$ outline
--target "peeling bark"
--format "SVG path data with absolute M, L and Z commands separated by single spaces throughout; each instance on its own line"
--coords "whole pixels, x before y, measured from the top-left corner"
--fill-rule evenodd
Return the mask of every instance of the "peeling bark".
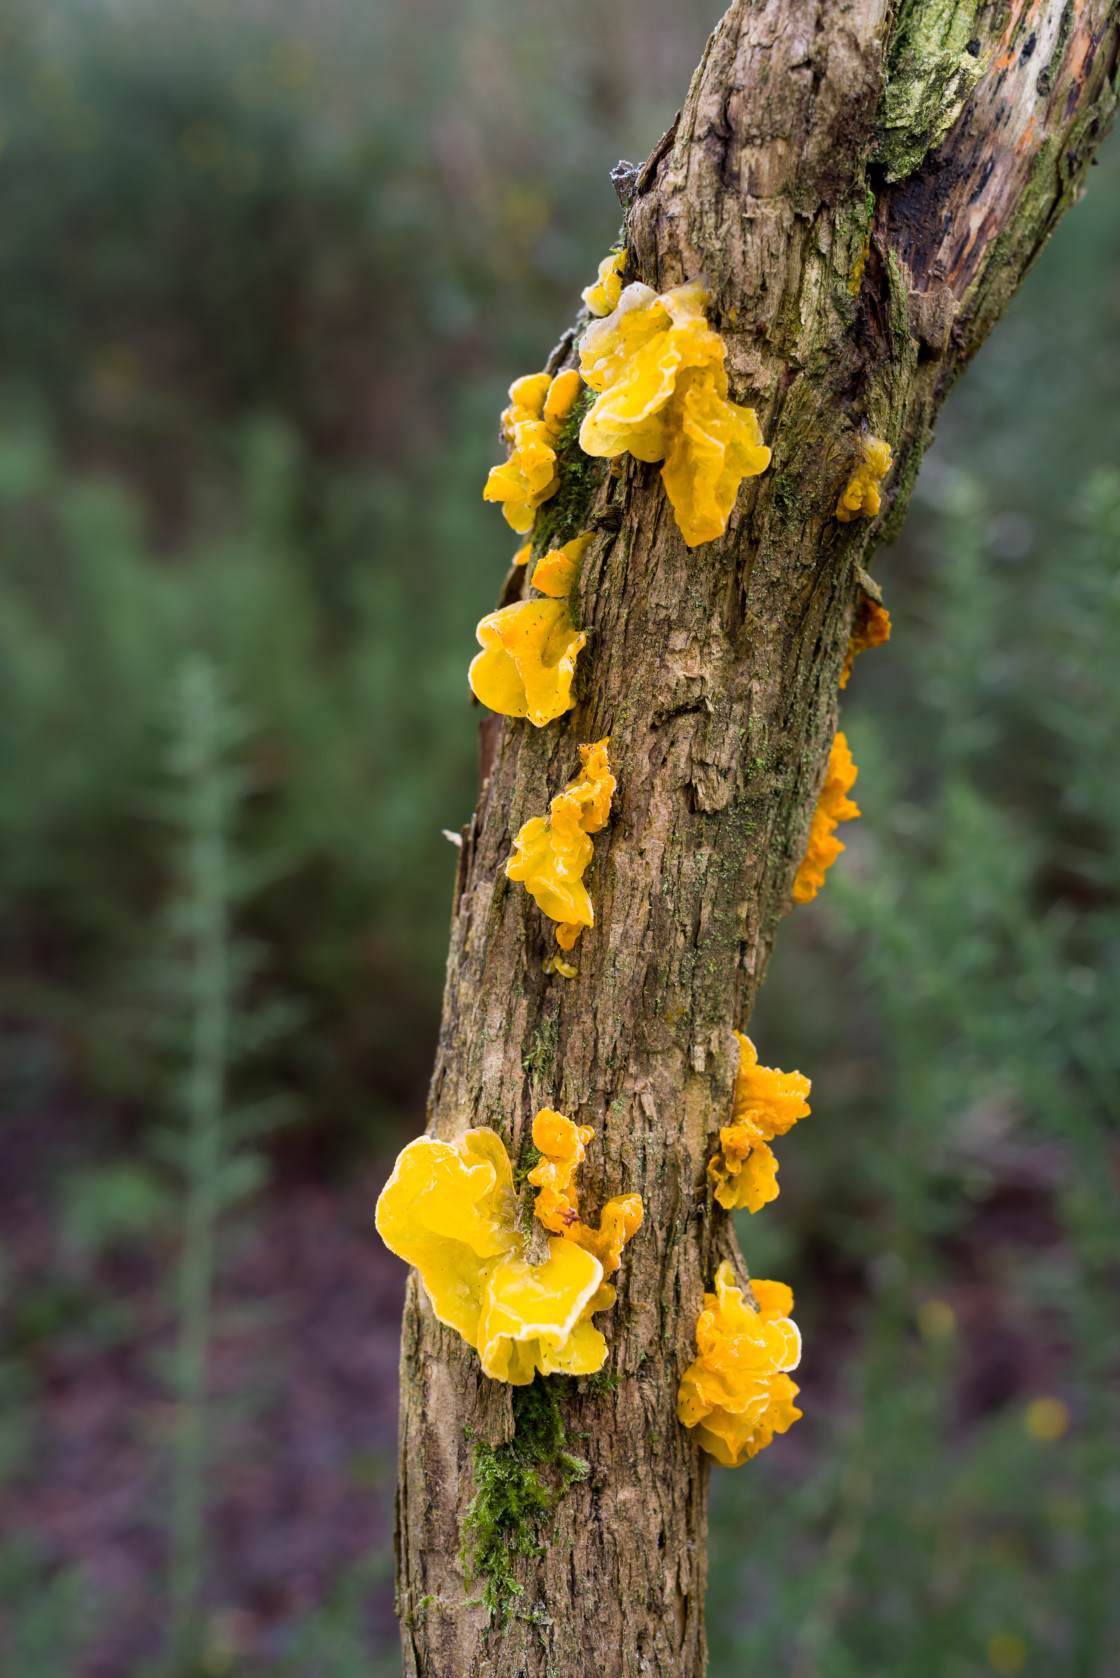
M 591 1465 L 587 1480 L 568 1488 L 541 1536 L 542 1552 L 516 1562 L 523 1595 L 513 1616 L 491 1623 L 458 1558 L 463 1516 L 472 1496 L 472 1439 L 497 1446 L 514 1428 L 510 1389 L 482 1377 L 475 1354 L 438 1323 L 412 1281 L 403 1331 L 398 1584 L 406 1674 L 434 1678 L 503 1675 L 693 1678 L 703 1672 L 707 1466 L 674 1410 L 704 1289 L 724 1255 L 746 1276 L 727 1215 L 711 1202 L 705 1168 L 729 1109 L 735 1059 L 732 1026 L 745 1027 L 804 848 L 837 719 L 837 682 L 860 587 L 859 570 L 901 520 L 938 408 L 1080 187 L 1116 98 L 1120 15 L 1114 0 L 1019 0 L 993 5 L 915 0 L 758 0 L 732 5 L 708 44 L 679 121 L 630 183 L 627 272 L 660 290 L 703 274 L 712 293 L 711 322 L 726 336 L 732 397 L 755 407 L 774 456 L 768 473 L 743 485 L 724 538 L 689 552 L 676 529 L 656 468 L 625 459 L 619 477 L 567 444 L 560 492 L 538 520 L 537 548 L 595 527 L 579 593 L 589 646 L 581 658 L 576 709 L 540 732 L 521 720 L 485 723 L 480 805 L 462 837 L 441 1038 L 431 1092 L 429 1133 L 451 1140 L 470 1125 L 491 1124 L 519 1162 L 538 1106 L 552 1104 L 597 1132 L 580 1179 L 585 1216 L 611 1194 L 640 1191 L 647 1219 L 624 1259 L 617 1308 L 602 1319 L 617 1387 L 565 1392 L 565 1424 Z M 544 977 L 553 928 L 502 870 L 516 832 L 577 770 L 577 744 L 608 735 L 619 787 L 610 828 L 596 838 L 591 885 L 597 925 L 578 945 L 579 978 Z M 832 516 L 867 426 L 895 448 L 881 517 L 840 526 Z M 555 351 L 551 370 L 576 363 L 573 333 Z M 938 99 L 959 100 L 972 87 L 947 133 Z M 504 600 L 527 588 L 525 571 L 511 575 Z M 910 99 L 898 78 L 928 76 Z M 868 253 L 855 296 L 848 281 Z M 892 181 L 900 156 L 915 165 Z

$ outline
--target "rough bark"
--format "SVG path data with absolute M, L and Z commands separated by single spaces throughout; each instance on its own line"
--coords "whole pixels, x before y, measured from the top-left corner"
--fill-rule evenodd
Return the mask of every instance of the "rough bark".
M 624 1260 L 618 1305 L 603 1325 L 617 1387 L 563 1392 L 563 1420 L 591 1467 L 542 1525 L 540 1554 L 516 1561 L 522 1591 L 511 1616 L 489 1616 L 459 1559 L 462 1523 L 474 1491 L 472 1450 L 512 1436 L 511 1389 L 482 1378 L 476 1357 L 410 1288 L 403 1335 L 398 1591 L 406 1673 L 438 1678 L 515 1674 L 692 1677 L 703 1672 L 707 1465 L 674 1413 L 678 1378 L 693 1356 L 696 1318 L 719 1256 L 731 1255 L 745 1277 L 728 1216 L 711 1202 L 705 1168 L 729 1109 L 735 1059 L 732 1026 L 745 1027 L 802 853 L 836 722 L 839 672 L 868 556 L 900 521 L 940 404 L 1080 187 L 1117 93 L 1119 13 L 1113 0 L 901 0 L 757 0 L 732 5 L 710 40 L 679 120 L 637 177 L 627 217 L 628 274 L 661 289 L 704 274 L 713 296 L 711 319 L 728 341 L 733 398 L 755 406 L 774 457 L 768 473 L 743 485 L 725 538 L 690 552 L 677 531 L 655 467 L 625 461 L 618 477 L 567 446 L 562 487 L 538 523 L 537 546 L 596 527 L 579 594 L 588 637 L 574 711 L 543 731 L 512 720 L 487 726 L 479 807 L 462 839 L 441 1039 L 431 1093 L 430 1133 L 451 1140 L 470 1125 L 491 1124 L 523 1161 L 535 1109 L 552 1104 L 597 1132 L 581 1177 L 581 1206 L 593 1211 L 608 1194 L 640 1191 L 647 1219 Z M 553 930 L 502 869 L 516 832 L 578 768 L 577 743 L 608 735 L 619 787 L 610 828 L 594 840 L 594 930 L 581 940 L 575 981 L 542 973 Z M 866 427 L 891 442 L 896 456 L 880 518 L 839 526 L 832 515 Z M 576 361 L 571 333 L 553 356 L 553 370 Z M 852 296 L 848 281 L 870 240 L 862 282 Z M 505 599 L 527 586 L 513 573 Z

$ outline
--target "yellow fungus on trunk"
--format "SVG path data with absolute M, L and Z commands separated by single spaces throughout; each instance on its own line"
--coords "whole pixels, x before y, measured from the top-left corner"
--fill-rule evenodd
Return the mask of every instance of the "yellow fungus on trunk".
M 846 796 L 854 784 L 859 772 L 852 760 L 845 735 L 838 731 L 833 740 L 825 782 L 812 818 L 808 848 L 795 878 L 792 893 L 794 902 L 801 904 L 811 901 L 824 883 L 825 873 L 846 847 L 832 835 L 839 822 L 859 817 L 860 812 L 856 804 Z
M 404 1148 L 376 1205 L 376 1227 L 388 1247 L 416 1268 L 435 1315 L 478 1350 L 483 1370 L 489 1377 L 523 1386 L 537 1374 L 589 1374 L 603 1366 L 607 1343 L 590 1318 L 614 1302 L 615 1290 L 603 1280 L 619 1266 L 619 1217 L 603 1215 L 608 1237 L 602 1258 L 600 1231 L 587 1231 L 577 1218 L 548 1241 L 548 1256 L 540 1265 L 529 1262 L 529 1237 L 517 1228 L 511 1165 L 503 1142 L 491 1129 L 471 1129 L 454 1145 L 423 1137 Z M 559 1150 L 551 1165 L 556 1184 L 567 1187 L 592 1131 L 574 1127 L 564 1116 L 545 1109 L 537 1117 L 533 1131 Z M 642 1222 L 640 1198 L 620 1197 L 639 1209 L 621 1221 L 630 1233 Z
M 877 602 L 861 594 L 838 685 L 842 691 L 847 685 L 855 658 L 861 652 L 884 644 L 890 639 L 891 623 L 889 612 Z
M 575 628 L 566 601 L 548 599 L 523 601 L 488 614 L 477 626 L 476 636 L 484 651 L 475 657 L 468 670 L 469 684 L 480 702 L 496 712 L 513 717 L 526 717 L 539 728 L 568 711 L 576 703 L 570 694 L 578 655 L 586 643 L 586 634 Z
M 879 485 L 892 467 L 892 453 L 889 443 L 877 437 L 866 434 L 861 441 L 861 457 L 837 503 L 835 516 L 839 522 L 850 522 L 860 516 L 875 516 L 880 509 Z
M 706 322 L 707 292 L 694 281 L 659 295 L 641 282 L 625 287 L 612 314 L 589 325 L 579 348 L 583 378 L 598 394 L 582 423 L 579 443 L 587 454 L 614 459 L 627 452 L 645 462 L 663 461 L 662 479 L 681 533 L 689 547 L 714 539 L 725 531 L 741 481 L 764 471 L 771 460 L 754 411 L 729 400 L 724 341 Z
M 576 1126 L 568 1117 L 550 1109 L 541 1109 L 533 1123 L 533 1142 L 544 1158 L 528 1175 L 528 1182 L 539 1189 L 533 1213 L 546 1230 L 576 1243 L 600 1262 L 604 1277 L 613 1275 L 619 1267 L 624 1246 L 642 1225 L 645 1210 L 639 1194 L 612 1197 L 603 1205 L 598 1230 L 580 1220 L 578 1209 L 578 1195 L 573 1178 L 595 1133 L 590 1127 Z M 593 1311 L 609 1309 L 617 1299 L 615 1287 L 603 1280 L 590 1306 Z
M 616 783 L 607 758 L 608 737 L 598 743 L 579 746 L 582 772 L 551 800 L 548 817 L 533 817 L 521 827 L 514 841 L 514 854 L 505 862 L 507 878 L 523 882 L 544 914 L 558 923 L 555 936 L 562 950 L 571 950 L 584 928 L 594 925 L 594 912 L 582 877 L 594 853 L 589 836 L 605 827 Z
M 581 297 L 592 316 L 601 317 L 609 315 L 617 305 L 622 291 L 621 272 L 625 265 L 625 250 L 611 252 L 599 265 L 597 281 L 582 291 Z
M 483 499 L 500 503 L 508 524 L 521 535 L 532 529 L 538 507 L 555 493 L 559 485 L 554 442 L 581 389 L 580 375 L 573 369 L 552 378 L 547 372 L 516 379 L 509 389 L 510 403 L 501 416 L 501 435 L 511 449 L 506 462 L 491 469 L 483 493 Z
M 742 1290 L 735 1286 L 732 1265 L 725 1260 L 716 1271 L 714 1294 L 706 1292 L 696 1331 L 697 1357 L 683 1375 L 678 1395 L 678 1416 L 683 1426 L 696 1429 L 699 1442 L 721 1465 L 737 1466 L 770 1444 L 775 1433 L 783 1433 L 802 1413 L 793 1405 L 798 1389 L 788 1375 L 800 1362 L 801 1340 L 796 1325 L 788 1318 L 793 1306 L 792 1292 L 783 1284 L 757 1280 L 751 1284 L 760 1308 L 757 1312 L 744 1302 Z
M 757 1051 L 748 1036 L 735 1032 L 741 1054 L 734 1093 L 731 1125 L 720 1130 L 721 1151 L 709 1163 L 708 1170 L 717 1202 L 727 1209 L 745 1208 L 754 1213 L 778 1195 L 777 1162 L 768 1144 L 777 1136 L 783 1135 L 801 1118 L 809 1114 L 810 1081 L 798 1071 L 789 1073 L 758 1065 Z
M 538 561 L 531 578 L 531 586 L 548 596 L 557 599 L 565 599 L 571 594 L 578 580 L 585 553 L 593 538 L 595 532 L 587 532 L 575 538 L 557 549 L 550 550 Z

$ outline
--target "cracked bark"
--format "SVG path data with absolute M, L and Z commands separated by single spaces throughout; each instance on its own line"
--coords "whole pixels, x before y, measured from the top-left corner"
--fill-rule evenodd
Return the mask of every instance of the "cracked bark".
M 554 1105 L 597 1131 L 581 1176 L 581 1205 L 592 1213 L 610 1193 L 641 1192 L 647 1220 L 624 1260 L 618 1305 L 603 1325 L 618 1389 L 569 1399 L 565 1422 L 591 1461 L 590 1478 L 566 1491 L 537 1556 L 519 1561 L 522 1613 L 489 1625 L 458 1560 L 461 1519 L 473 1493 L 469 1435 L 498 1444 L 513 1428 L 509 1389 L 482 1378 L 475 1354 L 436 1321 L 412 1278 L 403 1333 L 397 1584 L 406 1674 L 434 1678 L 604 1674 L 691 1678 L 703 1672 L 707 1462 L 674 1416 L 677 1381 L 692 1357 L 700 1299 L 722 1255 L 747 1274 L 727 1218 L 709 1197 L 705 1167 L 730 1104 L 735 1026 L 745 1027 L 801 857 L 837 718 L 837 682 L 860 586 L 857 572 L 900 521 L 940 404 L 1072 201 L 1116 101 L 1120 14 L 1114 0 L 1020 0 L 978 7 L 968 50 L 984 69 L 947 137 L 904 179 L 888 182 L 879 115 L 900 8 L 886 0 L 760 0 L 733 4 L 709 41 L 678 123 L 636 177 L 627 219 L 628 276 L 662 289 L 704 274 L 713 298 L 711 318 L 728 342 L 732 396 L 755 407 L 774 456 L 768 473 L 743 485 L 724 538 L 689 552 L 676 529 L 655 468 L 625 460 L 619 477 L 569 451 L 561 491 L 539 522 L 538 541 L 597 528 L 579 590 L 587 630 L 574 710 L 546 729 L 497 719 L 484 727 L 484 781 L 459 860 L 442 1030 L 430 1100 L 430 1133 L 451 1140 L 470 1125 L 493 1125 L 518 1161 L 538 1105 Z M 577 980 L 544 977 L 552 927 L 502 871 L 514 835 L 578 768 L 577 743 L 608 735 L 619 787 L 610 828 L 596 838 L 591 885 L 597 925 L 579 944 Z M 879 519 L 838 526 L 832 515 L 865 426 L 889 440 L 896 454 Z M 552 370 L 576 363 L 571 332 L 553 355 Z M 927 0 L 905 0 L 907 28 L 921 27 Z M 866 246 L 866 268 L 855 296 L 847 283 Z M 527 587 L 521 571 L 507 582 L 506 601 Z

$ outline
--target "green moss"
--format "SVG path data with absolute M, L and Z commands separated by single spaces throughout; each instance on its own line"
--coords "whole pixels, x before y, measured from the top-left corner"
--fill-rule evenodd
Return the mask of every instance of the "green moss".
M 517 1601 L 525 1591 L 514 1575 L 517 1558 L 542 1555 L 541 1527 L 571 1485 L 588 1477 L 590 1464 L 569 1450 L 560 1402 L 570 1395 L 572 1383 L 565 1377 L 537 1378 L 529 1385 L 511 1390 L 515 1433 L 510 1441 L 495 1447 L 473 1440 L 472 1453 L 475 1492 L 464 1518 L 459 1555 L 469 1583 L 481 1578 L 484 1582 L 480 1598 L 491 1618 L 536 1618 L 536 1612 L 518 1609 Z
M 888 181 L 898 180 L 915 171 L 927 153 L 945 138 L 985 68 L 974 35 L 978 0 L 902 0 L 889 49 L 887 83 L 877 115 L 877 160 L 885 164 Z
M 547 1082 L 554 1072 L 558 1053 L 558 1022 L 554 1016 L 545 1016 L 534 1032 L 532 1043 L 523 1058 L 523 1068 L 542 1082 Z

